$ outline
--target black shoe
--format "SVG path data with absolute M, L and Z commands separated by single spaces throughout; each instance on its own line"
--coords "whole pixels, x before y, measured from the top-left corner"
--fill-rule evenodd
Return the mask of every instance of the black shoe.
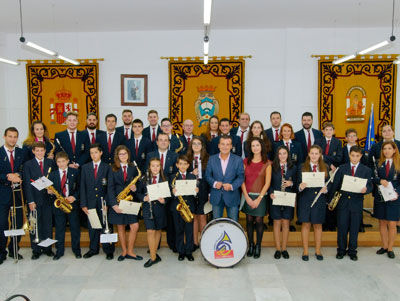
M 55 255 L 53 251 L 51 250 L 47 251 L 42 253 L 46 255 L 49 257 L 54 257 Z
M 395 258 L 395 255 L 393 251 L 387 251 L 388 255 L 387 253 L 388 258 L 393 259 Z
M 78 259 L 82 258 L 82 257 L 81 253 L 75 253 L 75 258 Z
M 376 250 L 376 254 L 381 255 L 388 252 L 388 249 L 380 248 L 377 252 Z
M 58 260 L 63 256 L 61 255 L 55 255 L 53 258 L 54 261 Z
M 199 250 L 199 245 L 194 244 L 193 247 L 192 252 L 195 252 L 198 248 Z
M 274 254 L 274 258 L 276 259 L 280 259 L 281 257 L 281 251 L 277 250 L 276 250 Z
M 150 252 L 149 248 L 147 251 L 147 254 L 151 253 Z
M 322 261 L 323 259 L 323 255 L 321 254 L 315 254 L 315 256 L 317 260 Z
M 302 260 L 305 261 L 309 261 L 309 256 L 307 255 L 302 255 Z
M 181 254 L 179 254 L 178 259 L 179 261 L 183 261 L 185 259 L 185 255 Z
M 398 233 L 400 233 L 400 226 L 396 226 L 397 232 Z
M 117 260 L 117 261 L 121 261 L 125 260 L 126 256 L 120 255 Z
M 157 260 L 153 261 L 150 259 L 144 264 L 145 269 L 146 268 L 153 266 L 152 265 L 157 263 L 158 261 Z
M 4 262 L 6 258 L 0 258 L 0 265 Z
M 161 262 L 162 261 L 161 257 L 157 254 L 156 255 L 156 262 Z
M 39 253 L 33 253 L 31 258 L 32 260 L 36 260 L 39 259 L 40 255 Z
M 22 260 L 23 258 L 23 256 L 18 253 L 17 256 L 18 254 L 18 260 Z M 7 255 L 12 258 L 14 258 L 14 255 L 10 253 Z M 39 255 L 40 257 L 40 254 Z
M 106 256 L 107 261 L 108 260 L 112 260 L 114 257 L 113 253 L 107 253 Z
M 282 257 L 285 259 L 289 259 L 289 255 L 287 251 L 288 250 L 283 250 L 282 253 Z
M 247 257 L 253 257 L 254 255 L 254 243 L 251 243 L 248 250 L 247 255 Z
M 87 259 L 90 258 L 95 255 L 97 255 L 99 254 L 91 251 L 89 251 L 83 255 L 83 258 Z
M 344 257 L 344 255 L 337 253 L 336 255 L 336 259 L 343 259 Z
M 187 254 L 186 257 L 189 261 L 194 261 L 194 256 L 193 258 L 192 254 Z
M 128 255 L 124 256 L 127 258 L 125 259 L 141 260 L 143 260 L 143 257 L 139 255 L 136 255 L 135 257 Z
M 295 226 L 291 225 L 289 227 L 289 231 L 292 232 L 296 232 L 296 230 Z
M 349 255 L 349 256 L 352 261 L 357 261 L 358 259 L 357 255 L 353 254 Z
M 254 254 L 254 258 L 256 259 L 260 258 L 261 249 L 261 245 L 257 244 L 255 245 Z

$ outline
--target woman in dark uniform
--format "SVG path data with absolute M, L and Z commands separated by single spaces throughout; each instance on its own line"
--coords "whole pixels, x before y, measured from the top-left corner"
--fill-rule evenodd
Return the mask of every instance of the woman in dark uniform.
M 27 157 L 27 160 L 33 159 L 35 157 L 32 152 L 32 146 L 34 142 L 40 141 L 45 143 L 46 149 L 45 156 L 50 159 L 54 159 L 54 148 L 55 150 L 54 144 L 50 143 L 49 134 L 46 125 L 41 121 L 34 121 L 31 126 L 28 136 L 23 143 L 23 148 Z
M 375 189 L 374 196 L 374 215 L 379 221 L 380 234 L 383 246 L 376 253 L 379 255 L 387 253 L 388 257 L 392 259 L 396 257 L 393 251 L 393 247 L 396 237 L 397 232 L 396 228 L 396 224 L 400 217 L 400 202 L 398 193 L 400 188 L 399 178 L 398 174 L 400 173 L 400 158 L 398 149 L 395 142 L 391 141 L 386 142 L 383 142 L 379 162 L 379 167 L 377 170 L 377 175 L 374 173 L 374 183 L 386 187 L 391 183 L 396 193 L 392 200 L 384 202 L 381 197 L 377 189 Z
M 209 119 L 206 132 L 205 132 L 201 134 L 201 138 L 203 138 L 205 143 L 206 143 L 206 147 L 207 153 L 209 153 L 211 140 L 221 135 L 221 132 L 219 128 L 219 120 L 218 116 L 214 115 L 209 118 Z
M 269 139 L 266 134 L 265 134 L 263 125 L 260 121 L 256 120 L 251 124 L 249 132 L 247 139 L 244 143 L 244 147 L 245 157 L 248 157 L 249 153 L 249 149 L 247 146 L 254 136 L 255 137 L 259 137 L 264 143 L 265 144 L 268 156 L 268 159 L 273 160 L 273 151 L 271 143 Z
M 277 148 L 275 157 L 273 162 L 272 169 L 271 183 L 269 191 L 271 199 L 274 200 L 274 191 L 283 191 L 295 193 L 295 186 L 297 174 L 297 168 L 292 164 L 287 147 L 282 145 Z M 280 259 L 281 254 L 283 258 L 288 259 L 289 255 L 287 251 L 287 244 L 289 233 L 289 228 L 290 220 L 293 219 L 294 213 L 294 207 L 277 205 L 271 204 L 271 218 L 273 219 L 274 227 L 274 237 L 276 249 L 274 256 L 275 259 Z M 280 237 L 282 231 L 282 245 Z
M 274 144 L 275 148 L 274 155 L 276 154 L 276 150 L 279 146 L 284 145 L 288 148 L 292 163 L 297 166 L 303 161 L 304 156 L 301 145 L 298 141 L 294 140 L 295 137 L 292 125 L 288 123 L 286 123 L 281 126 L 280 137 L 280 141 L 275 143 Z
M 135 254 L 133 250 L 139 227 L 137 215 L 129 214 L 123 214 L 118 205 L 117 198 L 120 192 L 124 190 L 129 185 L 130 194 L 134 197 L 133 201 L 138 201 L 136 193 L 137 188 L 135 184 L 130 185 L 130 182 L 139 175 L 136 167 L 130 164 L 130 151 L 126 146 L 121 145 L 116 148 L 114 158 L 114 162 L 112 166 L 112 171 L 108 177 L 108 192 L 109 222 L 113 225 L 117 225 L 119 240 L 121 244 L 122 254 L 118 257 L 118 261 L 122 261 L 126 259 L 142 260 L 144 258 Z M 126 240 L 126 230 L 125 232 L 126 225 L 129 225 L 130 230 L 128 238 L 128 247 Z
M 323 260 L 323 257 L 321 253 L 322 225 L 325 220 L 327 196 L 326 197 L 327 187 L 307 188 L 307 184 L 302 181 L 302 172 L 325 172 L 325 183 L 328 179 L 328 168 L 322 158 L 322 151 L 321 147 L 317 145 L 313 145 L 310 149 L 306 161 L 298 169 L 298 175 L 297 179 L 299 184 L 298 188 L 299 192 L 298 199 L 298 219 L 302 224 L 301 233 L 302 231 L 303 253 L 302 258 L 305 262 L 309 260 L 308 246 L 309 244 L 309 234 L 312 223 L 314 229 L 315 249 L 315 255 L 318 260 Z M 321 190 L 322 193 L 312 208 L 311 205 L 315 197 Z
M 198 183 L 199 191 L 195 200 L 195 211 L 193 212 L 194 218 L 193 230 L 194 238 L 194 251 L 199 247 L 199 232 L 201 233 L 207 223 L 207 216 L 204 212 L 204 207 L 207 202 L 210 189 L 208 184 L 204 177 L 208 161 L 209 156 L 206 151 L 206 146 L 204 141 L 200 137 L 194 136 L 188 148 L 187 155 L 192 165 L 189 169 L 197 178 Z

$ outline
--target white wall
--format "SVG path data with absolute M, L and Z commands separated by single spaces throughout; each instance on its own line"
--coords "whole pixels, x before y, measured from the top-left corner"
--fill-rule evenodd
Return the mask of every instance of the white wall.
M 251 114 L 252 120 L 260 119 L 269 128 L 268 116 L 271 111 L 276 110 L 282 112 L 285 121 L 291 122 L 297 130 L 300 126 L 300 116 L 303 111 L 311 111 L 317 117 L 317 97 L 318 73 L 317 60 L 310 57 L 311 54 L 347 54 L 379 42 L 388 37 L 391 29 L 305 29 L 290 29 L 258 30 L 215 30 L 211 31 L 210 55 L 253 55 L 252 59 L 246 59 L 245 82 L 245 110 Z M 105 58 L 104 62 L 100 62 L 100 116 L 102 121 L 106 113 L 114 113 L 119 116 L 122 109 L 120 105 L 120 74 L 149 74 L 148 107 L 134 107 L 134 116 L 146 120 L 146 111 L 155 107 L 163 118 L 168 115 L 168 64 L 166 60 L 161 60 L 159 56 L 200 56 L 202 51 L 202 31 L 147 31 L 142 32 L 67 33 L 24 34 L 27 38 L 51 49 L 60 51 L 63 55 L 75 58 Z M 18 127 L 21 131 L 21 137 L 25 137 L 28 129 L 27 119 L 28 117 L 26 75 L 25 66 L 16 67 L 0 64 L 0 131 L 11 125 Z M 17 35 L 0 33 L 0 55 L 12 59 L 31 59 L 46 58 L 22 48 Z M 396 44 L 380 53 L 400 53 L 400 45 Z M 396 126 L 396 133 L 400 130 L 399 121 Z

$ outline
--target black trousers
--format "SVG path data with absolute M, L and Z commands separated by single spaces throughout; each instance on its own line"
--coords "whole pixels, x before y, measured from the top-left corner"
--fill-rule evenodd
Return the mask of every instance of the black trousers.
M 171 202 L 168 202 L 166 205 L 166 212 L 167 222 L 166 227 L 167 239 L 167 243 L 170 249 L 174 249 L 177 248 L 176 243 L 176 236 L 175 227 L 172 209 L 176 209 L 174 208 L 171 209 Z
M 326 212 L 325 221 L 324 226 L 328 227 L 330 229 L 336 228 L 337 226 L 337 211 L 336 209 L 332 211 L 328 209 L 328 207 L 327 205 Z
M 57 240 L 56 247 L 57 250 L 56 255 L 63 256 L 65 249 L 65 242 L 66 224 L 68 219 L 70 229 L 72 250 L 76 254 L 81 254 L 80 242 L 80 238 L 81 232 L 80 233 L 79 212 L 80 209 L 73 209 L 69 215 L 57 208 L 53 207 L 53 210 L 55 218 L 55 239 Z
M 37 217 L 37 226 L 39 241 L 42 241 L 48 238 L 53 238 L 52 231 L 52 206 L 50 202 L 46 202 L 46 203 L 40 206 L 36 205 Z M 31 248 L 33 253 L 40 254 L 44 251 L 45 252 L 50 251 L 52 247 L 51 246 L 44 248 L 37 245 L 34 241 L 36 237 L 36 233 L 34 234 L 30 234 Z
M 13 206 L 13 201 L 11 197 L 7 204 L 0 204 L 0 256 L 6 256 L 7 254 L 6 248 L 7 248 L 8 237 L 5 236 L 4 231 L 10 229 L 12 225 L 9 225 L 9 220 L 8 220 L 11 207 Z M 21 236 L 17 236 L 15 237 L 11 237 L 8 246 L 9 254 L 12 255 L 14 254 L 13 246 L 15 241 L 17 245 L 17 249 L 19 250 L 19 243 L 21 239 Z M 18 208 L 15 210 L 16 216 L 16 223 L 17 229 L 21 229 L 23 221 L 23 215 L 22 208 Z M 16 192 L 16 207 L 21 206 L 20 194 Z M 10 220 L 11 223 L 11 217 Z
M 346 208 L 341 210 L 337 210 L 337 219 L 338 229 L 337 234 L 338 248 L 337 250 L 338 254 L 343 255 L 345 254 L 347 249 L 349 255 L 356 255 L 357 253 L 358 234 L 362 216 L 362 212 L 352 212 Z M 349 239 L 347 238 L 349 234 Z
M 98 207 L 96 210 L 101 223 L 102 223 L 103 228 L 101 229 L 93 229 L 89 222 L 88 221 L 88 226 L 90 241 L 90 245 L 89 249 L 94 253 L 99 253 L 100 243 L 100 235 L 104 233 L 105 228 L 105 224 L 103 223 L 102 222 L 102 212 Z M 115 249 L 115 244 L 113 243 L 104 243 L 106 244 L 102 244 L 103 252 L 107 254 L 114 253 Z M 112 233 L 113 229 L 112 225 L 109 225 L 110 232 Z
M 193 232 L 193 222 L 187 223 L 185 222 L 179 212 L 175 210 L 175 211 L 172 212 L 173 216 L 174 223 L 176 236 L 176 247 L 179 254 L 186 255 L 192 254 L 193 247 L 194 243 Z

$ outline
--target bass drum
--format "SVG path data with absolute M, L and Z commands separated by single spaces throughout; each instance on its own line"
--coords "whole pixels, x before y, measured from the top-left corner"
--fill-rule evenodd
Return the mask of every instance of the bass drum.
M 248 241 L 244 231 L 240 224 L 233 220 L 228 218 L 220 218 L 211 221 L 206 225 L 201 235 L 200 248 L 202 255 L 207 262 L 214 266 L 221 268 L 225 268 L 234 266 L 242 260 L 246 253 L 248 248 Z

